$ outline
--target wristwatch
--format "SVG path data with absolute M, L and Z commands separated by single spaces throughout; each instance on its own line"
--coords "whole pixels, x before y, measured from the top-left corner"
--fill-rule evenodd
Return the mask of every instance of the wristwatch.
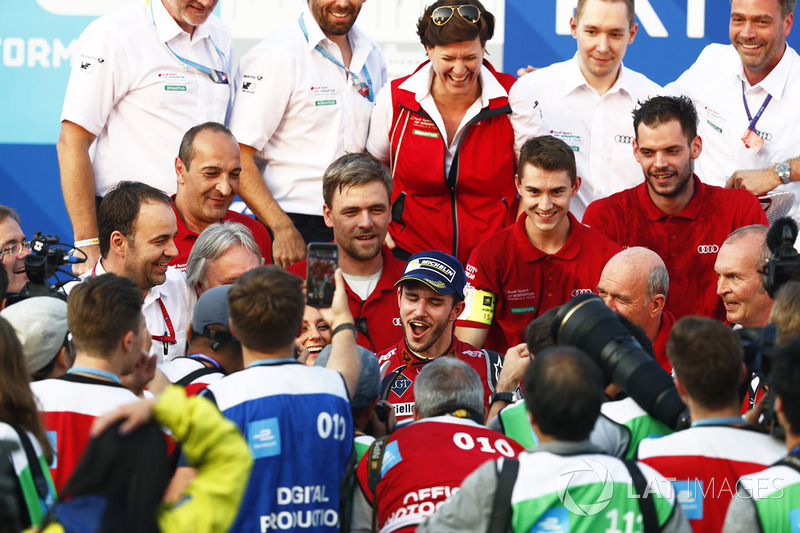
M 784 162 L 776 165 L 775 170 L 784 185 L 790 183 L 791 172 L 791 168 L 788 162 Z
M 490 400 L 490 405 L 498 401 L 502 401 L 510 404 L 514 402 L 514 393 L 510 392 L 497 392 L 492 394 Z

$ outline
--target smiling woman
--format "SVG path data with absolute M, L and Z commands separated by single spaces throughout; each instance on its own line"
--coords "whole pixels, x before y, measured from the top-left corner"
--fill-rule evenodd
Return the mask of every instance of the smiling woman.
M 484 57 L 486 43 L 494 33 L 495 18 L 478 0 L 438 0 L 427 8 L 417 23 L 417 32 L 429 58 L 412 74 L 393 82 L 378 94 L 371 122 L 367 150 L 389 164 L 393 179 L 391 236 L 397 246 L 394 253 L 403 260 L 417 252 L 434 249 L 451 253 L 466 263 L 472 250 L 480 241 L 513 222 L 517 214 L 514 183 L 519 145 L 526 135 L 514 129 L 507 93 L 516 80 L 513 76 L 497 72 Z

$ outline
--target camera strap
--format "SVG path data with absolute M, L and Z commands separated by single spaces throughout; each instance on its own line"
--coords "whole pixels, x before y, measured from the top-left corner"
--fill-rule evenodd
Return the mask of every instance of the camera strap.
M 631 477 L 634 488 L 638 497 L 639 505 L 643 521 L 643 529 L 644 533 L 655 533 L 661 531 L 658 521 L 655 505 L 652 494 L 647 494 L 647 482 L 635 460 L 625 460 L 624 463 Z M 680 505 L 677 501 L 674 505 Z
M 384 454 L 386 442 L 388 435 L 375 440 L 366 451 L 367 461 L 367 482 L 369 491 L 372 498 L 371 504 L 372 510 L 372 519 L 371 532 L 377 533 L 377 494 L 376 496 L 377 486 L 381 479 L 382 473 L 382 462 Z
M 49 485 L 45 477 L 38 457 L 26 432 L 16 424 L 10 424 L 17 434 L 20 442 L 26 455 L 37 493 L 41 500 L 47 499 L 50 489 Z
M 503 458 L 502 465 L 497 471 L 497 482 L 487 533 L 505 533 L 510 529 L 512 512 L 511 505 L 511 499 L 514 486 L 517 478 L 519 467 L 518 459 Z M 496 469 L 500 464 L 496 463 Z

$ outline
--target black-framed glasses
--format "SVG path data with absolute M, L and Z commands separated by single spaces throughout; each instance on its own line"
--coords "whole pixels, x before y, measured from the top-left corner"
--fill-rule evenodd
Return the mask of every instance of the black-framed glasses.
M 0 250 L 0 260 L 2 260 L 7 254 L 19 256 L 20 253 L 25 249 L 30 250 L 31 244 L 27 240 L 19 243 L 12 244 Z
M 431 15 L 432 22 L 438 26 L 442 26 L 448 22 L 456 11 L 465 21 L 475 24 L 480 20 L 481 12 L 478 7 L 468 4 L 463 5 L 453 6 L 442 6 L 434 9 Z

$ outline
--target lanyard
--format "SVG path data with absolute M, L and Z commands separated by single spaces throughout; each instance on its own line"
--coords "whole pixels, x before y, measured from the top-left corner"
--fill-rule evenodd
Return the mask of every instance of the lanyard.
M 162 315 L 166 324 L 167 329 L 164 333 L 164 335 L 151 335 L 152 340 L 163 342 L 164 356 L 168 355 L 169 344 L 176 344 L 177 340 L 175 336 L 175 332 L 169 315 L 165 306 L 160 296 L 157 300 L 161 309 Z
M 713 417 L 695 421 L 691 423 L 691 427 L 712 426 L 727 426 L 744 424 L 746 423 L 744 419 L 740 417 Z
M 229 84 L 229 78 L 226 73 L 227 69 L 227 59 L 224 54 L 214 42 L 210 35 L 207 38 L 218 54 L 222 57 L 224 71 L 210 68 L 178 55 L 166 42 L 164 43 L 168 50 L 179 60 L 185 64 L 207 75 L 214 83 L 221 84 Z M 151 19 L 155 25 L 152 3 L 148 0 L 151 14 Z
M 75 373 L 88 374 L 97 377 L 106 379 L 114 382 L 118 384 L 122 384 L 120 378 L 116 375 L 108 371 L 93 368 L 89 367 L 73 367 L 67 370 L 67 374 L 77 374 Z
M 742 87 L 742 93 L 744 105 L 748 120 L 750 121 L 749 124 L 748 129 L 756 133 L 756 125 L 761 116 L 770 102 L 773 97 L 769 94 L 768 94 L 755 116 L 751 116 L 750 110 L 746 100 L 745 93 L 745 85 L 744 80 L 741 81 Z
M 293 363 L 300 364 L 295 359 L 291 358 L 282 358 L 278 359 L 261 359 L 253 362 L 246 367 L 251 368 L 258 366 L 268 366 L 289 363 Z
M 224 371 L 220 363 L 212 358 L 204 354 L 200 353 L 194 353 L 186 356 L 187 358 L 203 362 L 206 362 L 210 364 L 215 368 L 220 371 Z
M 318 43 L 314 48 L 327 59 L 339 67 L 345 70 L 347 74 L 351 76 L 354 84 L 360 87 L 358 91 L 360 95 L 366 98 L 373 103 L 375 97 L 371 78 L 365 64 L 362 69 L 362 73 L 366 81 L 362 82 L 358 75 L 345 66 L 334 57 Z M 309 40 L 309 36 L 302 14 L 299 19 L 299 24 L 307 43 Z

